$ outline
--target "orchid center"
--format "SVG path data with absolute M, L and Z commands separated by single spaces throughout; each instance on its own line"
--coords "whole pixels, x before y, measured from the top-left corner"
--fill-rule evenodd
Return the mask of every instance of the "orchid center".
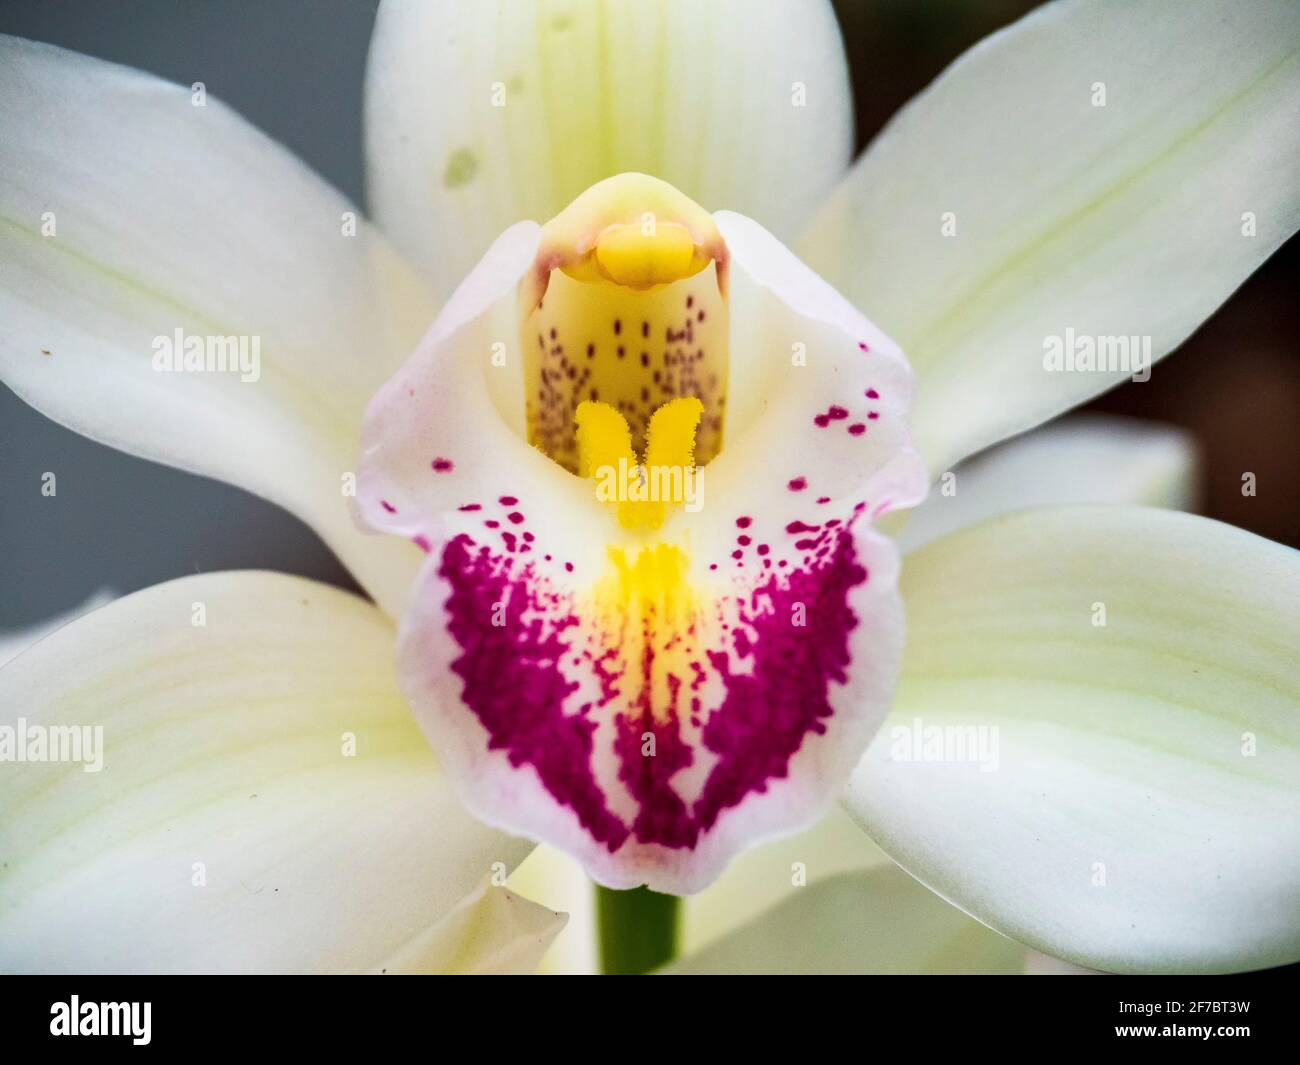
M 427 333 L 416 356 L 371 405 L 363 438 L 365 515 L 372 524 L 409 536 L 428 556 L 399 651 L 423 726 L 454 763 L 467 804 L 485 818 L 568 849 L 603 885 L 689 892 L 704 886 L 748 842 L 807 823 L 860 758 L 880 719 L 899 655 L 901 619 L 892 546 L 869 527 L 873 518 L 923 496 L 926 473 L 904 421 L 912 377 L 898 348 L 757 223 L 726 209 L 712 215 L 660 179 L 627 173 L 594 185 L 543 226 L 520 221 L 500 235 Z M 522 359 L 495 359 L 503 329 L 522 340 Z
M 614 465 L 645 452 L 659 411 L 678 399 L 693 399 L 696 407 L 674 407 L 658 420 L 656 451 L 686 454 L 702 466 L 721 449 L 726 399 L 728 353 L 727 248 L 710 214 L 661 179 L 627 173 L 593 185 L 544 227 L 533 267 L 521 286 L 525 401 L 529 442 L 572 473 L 584 472 L 579 436 L 585 435 Z M 665 513 L 653 505 L 637 510 L 624 506 L 619 509 L 620 522 L 629 528 L 657 528 Z M 607 412 L 579 419 L 583 404 L 597 404 Z

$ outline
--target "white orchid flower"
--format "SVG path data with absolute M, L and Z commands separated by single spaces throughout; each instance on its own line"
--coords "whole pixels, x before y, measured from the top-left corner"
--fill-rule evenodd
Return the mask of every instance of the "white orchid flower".
M 385 4 L 374 32 L 367 88 L 369 182 L 376 225 L 210 96 L 14 38 L 0 41 L 0 374 L 49 418 L 126 450 L 237 484 L 289 508 L 329 542 L 377 604 L 276 574 L 215 574 L 158 585 L 73 622 L 0 670 L 5 724 L 104 726 L 106 772 L 56 762 L 4 766 L 0 926 L 4 968 L 519 970 L 535 966 L 563 918 L 498 886 L 537 840 L 570 853 L 599 884 L 692 894 L 756 854 L 755 843 L 814 825 L 835 796 L 906 875 L 865 855 L 813 864 L 814 885 L 713 942 L 682 968 L 769 967 L 773 930 L 816 928 L 824 967 L 899 969 L 964 943 L 966 966 L 1019 964 L 1024 945 L 1099 970 L 1231 971 L 1300 959 L 1299 563 L 1294 551 L 1189 514 L 1123 506 L 1051 506 L 1000 516 L 1001 507 L 1068 500 L 989 491 L 984 522 L 935 537 L 904 561 L 877 521 L 914 505 L 962 459 L 1063 412 L 1150 365 L 1056 366 L 1043 358 L 1052 336 L 1133 337 L 1152 361 L 1175 349 L 1300 223 L 1300 4 L 1212 2 L 1048 5 L 960 58 L 853 163 L 846 59 L 828 3 Z M 1171 494 L 1168 465 L 1140 440 L 1099 457 L 1086 502 Z M 156 339 L 258 336 L 257 373 L 159 372 Z M 897 748 L 925 730 L 997 735 L 997 762 L 937 763 Z M 658 468 L 706 490 L 645 499 L 644 478 Z M 774 848 L 843 832 L 825 823 Z

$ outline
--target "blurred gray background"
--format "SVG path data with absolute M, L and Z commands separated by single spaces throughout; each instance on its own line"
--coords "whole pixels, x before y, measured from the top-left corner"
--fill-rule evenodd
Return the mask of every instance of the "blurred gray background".
M 138 460 L 86 440 L 44 419 L 0 386 L 0 629 L 28 624 L 75 607 L 101 587 L 124 593 L 189 573 L 236 568 L 271 568 L 356 587 L 324 546 L 298 519 L 237 489 Z M 186 85 L 199 80 L 353 199 L 362 201 L 361 102 L 364 63 L 377 0 L 0 0 L 0 32 L 32 38 L 141 68 Z M 1168 363 L 1177 373 L 1158 373 L 1142 388 L 1122 388 L 1092 404 L 1092 408 L 1173 422 L 1191 428 L 1206 449 L 1206 513 L 1279 540 L 1296 544 L 1295 488 L 1300 482 L 1300 245 L 1293 239 Z M 843 0 L 837 3 L 854 78 L 859 148 L 905 102 L 966 48 L 1035 5 L 1033 0 Z M 1243 469 L 1258 473 L 1260 495 L 1245 499 L 1238 490 Z M 40 496 L 41 473 L 56 471 L 60 490 L 53 500 Z

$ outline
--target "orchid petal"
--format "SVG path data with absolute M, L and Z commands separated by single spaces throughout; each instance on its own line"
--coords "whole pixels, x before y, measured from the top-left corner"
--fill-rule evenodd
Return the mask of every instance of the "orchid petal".
M 1197 452 L 1190 434 L 1173 426 L 1114 416 L 1089 414 L 1069 416 L 1007 442 L 960 465 L 951 475 L 945 475 L 924 503 L 910 513 L 898 541 L 905 554 L 954 531 L 1015 510 L 1041 506 L 1094 503 L 1125 503 L 1191 511 L 1199 494 Z
M 773 511 L 812 526 L 842 517 L 845 499 L 861 502 L 873 521 L 895 509 L 913 507 L 926 496 L 927 480 L 923 461 L 914 446 L 909 420 L 913 404 L 913 378 L 909 363 L 897 345 L 755 221 L 725 210 L 715 216 L 731 253 L 731 376 L 726 396 L 729 448 L 709 468 L 709 493 L 744 514 L 746 507 Z
M 1300 635 L 1300 554 L 1231 527 L 1177 512 L 1121 507 L 1070 507 L 1021 512 L 948 536 L 909 557 L 903 584 L 909 624 L 907 653 L 895 708 L 854 775 L 846 800 L 850 810 L 892 857 L 937 892 L 990 926 L 1048 954 L 1103 971 L 1232 971 L 1300 961 L 1300 681 L 1294 658 Z
M 592 975 L 600 972 L 595 887 L 579 862 L 563 852 L 547 844 L 538 844 L 511 874 L 507 886 L 551 910 L 561 911 L 568 915 L 568 921 L 540 962 L 536 971 L 543 975 Z
M 347 499 L 363 402 L 406 355 L 433 313 L 405 266 L 343 198 L 218 101 L 144 74 L 48 46 L 0 37 L 0 109 L 5 126 L 0 155 L 0 375 L 23 400 L 68 428 L 131 453 L 231 482 L 287 508 L 312 526 L 374 596 L 396 614 L 419 558 L 408 546 L 360 536 L 349 519 Z M 223 365 L 232 366 L 224 338 L 244 346 L 238 368 L 170 371 L 169 350 L 179 331 L 184 342 L 221 340 Z
M 756 215 L 785 236 L 802 224 L 843 173 L 851 156 L 853 119 L 847 65 L 834 12 L 826 0 L 770 0 L 758 6 L 739 0 L 541 4 L 428 3 L 413 0 L 381 6 L 368 64 L 366 99 L 368 183 L 373 212 L 395 242 L 425 272 L 439 294 L 450 292 L 502 230 L 521 219 L 549 219 L 586 188 L 621 171 L 638 171 L 662 177 L 710 209 L 726 207 Z
M 583 528 L 544 497 L 521 490 L 516 503 L 484 505 L 488 519 L 449 517 L 427 536 L 432 553 L 416 584 L 398 641 L 403 691 L 459 785 L 463 802 L 484 821 L 563 848 L 580 859 L 594 878 L 615 888 L 647 883 L 657 889 L 686 894 L 710 883 L 732 855 L 758 839 L 806 825 L 825 810 L 828 789 L 845 777 L 886 711 L 901 648 L 901 614 L 895 586 L 898 563 L 890 542 L 864 526 L 827 539 L 829 555 L 808 549 L 787 574 L 709 573 L 700 564 L 685 578 L 706 609 L 649 634 L 662 669 L 648 683 L 681 693 L 680 705 L 646 694 L 603 607 L 609 555 L 593 524 Z M 528 533 L 536 540 L 502 545 L 498 537 Z M 667 780 L 694 765 L 700 770 L 670 784 Z M 507 526 L 509 513 L 524 514 L 521 526 Z
M 808 830 L 751 848 L 736 858 L 719 878 L 705 890 L 682 901 L 679 953 L 686 958 L 718 941 L 767 912 L 782 901 L 834 876 L 892 866 L 892 861 L 838 805 Z
M 723 939 L 661 970 L 673 974 L 817 975 L 822 974 L 1008 974 L 1020 971 L 1025 952 L 1022 946 L 995 933 L 954 908 L 896 867 L 889 866 L 856 873 L 844 873 L 808 886 Z
M 526 975 L 536 972 L 540 961 L 566 923 L 566 915 L 545 908 L 505 888 L 495 887 L 487 880 L 435 925 L 371 971 L 389 974 L 419 974 L 432 972 L 461 975 Z
M 306 580 L 262 573 L 223 573 L 177 580 L 128 596 L 59 630 L 0 670 L 3 725 L 27 736 L 59 726 L 102 727 L 101 771 L 86 771 L 91 763 L 5 760 L 0 766 L 0 853 L 0 968 L 10 971 L 367 971 L 389 960 L 473 968 L 475 943 L 487 951 L 479 961 L 522 959 L 492 930 L 420 940 L 491 872 L 505 873 L 529 848 L 475 823 L 459 806 L 397 691 L 391 663 L 393 628 L 378 610 L 355 597 Z
M 1074 964 L 1031 949 L 1026 951 L 1023 975 L 1106 975 L 1097 970 Z
M 967 455 L 1032 426 L 1123 381 L 1146 346 L 1153 361 L 1176 349 L 1300 224 L 1300 6 L 1290 0 L 1097 3 L 1067 0 L 1042 7 L 968 52 L 893 121 L 862 157 L 820 213 L 800 247 L 810 263 L 891 333 L 911 357 L 918 375 L 917 440 L 936 477 Z M 1054 352 L 1067 346 L 1086 358 L 1089 343 L 1104 369 L 1055 370 Z

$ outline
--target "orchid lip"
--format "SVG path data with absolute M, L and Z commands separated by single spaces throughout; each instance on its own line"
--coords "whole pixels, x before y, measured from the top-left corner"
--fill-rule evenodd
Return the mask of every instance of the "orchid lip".
M 524 223 L 505 232 L 434 324 L 424 345 L 370 405 L 358 501 L 367 524 L 411 537 L 428 555 L 402 628 L 398 658 L 403 690 L 470 809 L 487 822 L 567 849 L 603 884 L 687 893 L 705 887 L 735 852 L 766 836 L 798 828 L 819 815 L 851 770 L 883 716 L 899 665 L 903 630 L 895 549 L 870 527 L 877 515 L 922 498 L 926 475 L 908 435 L 911 371 L 895 345 L 756 224 L 725 212 L 712 217 L 660 181 L 629 174 L 597 185 L 544 227 Z M 516 329 L 522 358 L 486 367 L 478 356 L 504 328 Z M 636 471 L 632 490 L 619 494 L 619 471 Z M 708 470 L 707 500 L 694 479 Z

